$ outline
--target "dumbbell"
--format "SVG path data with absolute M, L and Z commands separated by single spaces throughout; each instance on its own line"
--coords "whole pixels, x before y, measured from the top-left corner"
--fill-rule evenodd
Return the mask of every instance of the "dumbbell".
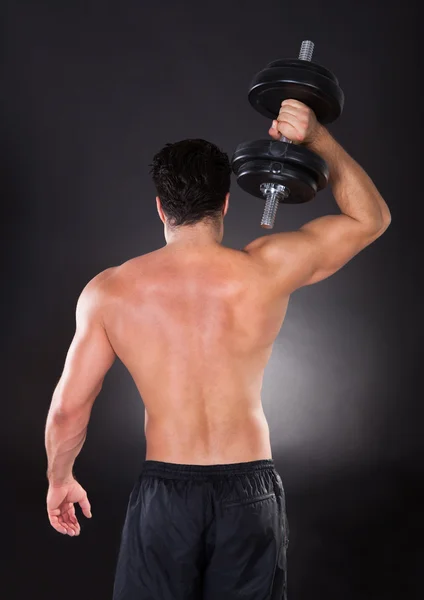
M 329 178 L 329 170 L 325 160 L 302 145 L 295 145 L 285 137 L 280 140 L 260 140 L 241 143 L 236 149 L 232 158 L 232 168 L 242 189 L 252 195 L 266 201 L 261 226 L 268 229 L 273 228 L 279 203 L 303 203 L 312 200 L 318 192 L 327 186 Z M 253 108 L 267 118 L 274 120 L 278 117 L 282 101 L 290 99 L 298 100 L 311 108 L 321 124 L 328 124 L 335 121 L 342 113 L 344 102 L 344 95 L 334 74 L 319 64 L 311 61 L 314 48 L 313 41 L 303 41 L 298 59 L 281 59 L 270 63 L 254 77 L 249 90 L 248 99 Z

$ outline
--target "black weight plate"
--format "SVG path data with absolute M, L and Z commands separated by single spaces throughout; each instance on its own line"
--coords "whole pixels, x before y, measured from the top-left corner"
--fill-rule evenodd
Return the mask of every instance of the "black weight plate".
M 307 202 L 311 200 L 315 197 L 317 191 L 316 182 L 312 176 L 306 171 L 301 171 L 287 167 L 284 169 L 283 173 L 272 173 L 272 164 L 267 161 L 258 160 L 253 162 L 244 163 L 238 174 L 237 181 L 239 186 L 246 192 L 263 200 L 265 199 L 260 187 L 264 182 L 284 185 L 290 189 L 290 193 L 288 197 L 279 201 L 290 204 L 298 204 Z
M 251 142 L 244 142 L 237 147 L 232 159 L 232 168 L 237 177 L 238 184 L 247 192 L 257 197 L 264 198 L 259 186 L 263 183 L 277 183 L 284 185 L 290 189 L 290 196 L 283 202 L 290 203 L 300 203 L 309 201 L 315 196 L 316 192 L 326 187 L 329 177 L 329 171 L 326 162 L 319 156 L 304 147 L 273 140 L 258 140 Z
M 317 181 L 317 189 L 321 190 L 328 184 L 329 176 L 329 172 L 327 164 L 321 157 L 303 146 L 267 139 L 251 141 L 240 143 L 234 153 L 232 160 L 232 169 L 237 176 L 242 164 L 257 160 L 264 160 L 279 163 L 284 167 L 285 165 L 304 170 L 309 171 Z
M 332 72 L 316 63 L 295 59 L 273 61 L 263 70 L 256 75 L 252 82 L 248 96 L 251 105 L 259 112 L 267 118 L 275 119 L 278 115 L 283 100 L 290 99 L 296 99 L 308 105 L 315 113 L 320 123 L 327 124 L 336 120 L 342 112 L 344 103 L 344 94 L 338 83 L 337 79 Z

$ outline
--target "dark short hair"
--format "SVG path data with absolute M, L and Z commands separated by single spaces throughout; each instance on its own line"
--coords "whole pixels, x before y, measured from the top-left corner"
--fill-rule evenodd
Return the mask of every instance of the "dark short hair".
M 171 227 L 194 224 L 203 221 L 217 222 L 225 202 L 225 198 L 230 189 L 231 169 L 228 155 L 220 150 L 217 146 L 202 139 L 188 139 L 173 143 L 169 143 L 154 156 L 151 166 L 151 173 L 162 207 Z

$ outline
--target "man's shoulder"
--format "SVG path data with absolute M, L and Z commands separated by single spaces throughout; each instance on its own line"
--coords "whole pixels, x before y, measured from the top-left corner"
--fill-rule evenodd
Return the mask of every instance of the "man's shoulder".
M 88 295 L 91 294 L 98 293 L 105 289 L 108 283 L 115 278 L 118 271 L 120 267 L 116 266 L 114 267 L 110 267 L 100 272 L 96 275 L 88 282 L 83 291 Z
M 77 312 L 81 310 L 91 310 L 95 308 L 99 308 L 108 294 L 108 290 L 110 289 L 110 283 L 114 276 L 115 276 L 117 267 L 112 267 L 104 270 L 93 277 L 84 287 L 79 297 L 77 305 Z
M 157 261 L 156 253 L 153 252 L 133 257 L 119 265 L 108 268 L 97 274 L 86 286 L 92 288 L 93 292 L 103 295 L 104 297 L 113 296 L 120 290 L 122 291 L 127 285 L 132 284 L 140 277 L 146 278 L 149 273 L 154 272 L 154 266 Z
M 107 268 L 96 275 L 89 281 L 85 289 L 92 291 L 101 291 L 105 292 L 112 287 L 119 281 L 127 277 L 134 268 L 138 268 L 143 265 L 147 265 L 152 261 L 149 258 L 152 253 L 133 257 L 118 265 Z

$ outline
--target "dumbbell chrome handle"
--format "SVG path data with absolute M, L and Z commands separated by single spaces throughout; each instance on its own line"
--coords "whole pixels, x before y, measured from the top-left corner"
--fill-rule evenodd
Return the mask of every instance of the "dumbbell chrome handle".
M 299 55 L 299 60 L 311 61 L 312 59 L 313 54 L 314 50 L 314 44 L 311 40 L 307 40 L 302 42 L 301 49 Z
M 271 183 L 265 183 L 260 186 L 261 191 L 266 198 L 266 202 L 261 224 L 263 228 L 269 229 L 273 227 L 277 210 L 279 205 L 280 200 L 287 198 L 291 191 L 286 187 L 282 185 Z
M 261 227 L 268 229 L 273 229 L 277 211 L 280 200 L 287 198 L 291 192 L 286 186 L 272 184 L 261 184 L 261 190 L 266 200 L 265 207 L 261 223 Z M 302 42 L 302 43 L 299 55 L 299 60 L 311 61 L 314 49 L 314 42 L 307 40 Z M 292 144 L 292 140 L 290 140 L 284 136 L 282 136 L 279 141 Z

